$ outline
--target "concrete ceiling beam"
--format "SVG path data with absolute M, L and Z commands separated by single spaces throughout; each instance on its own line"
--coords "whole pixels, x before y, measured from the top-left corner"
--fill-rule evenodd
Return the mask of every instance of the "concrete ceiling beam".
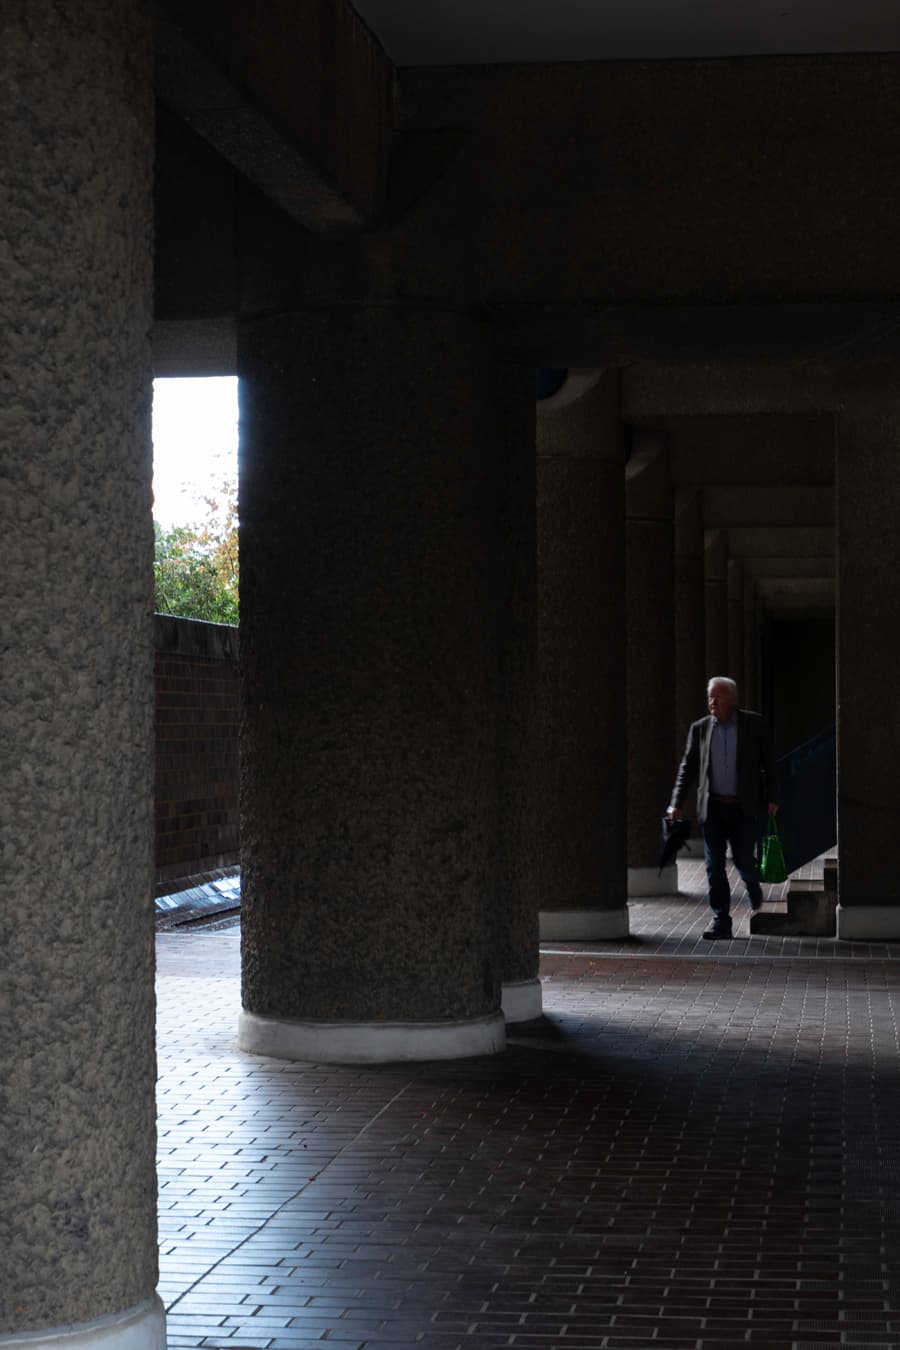
M 154 372 L 155 377 L 191 377 L 232 376 L 237 374 L 237 334 L 235 322 L 229 318 L 190 321 L 192 320 L 156 321 L 151 332 Z
M 900 359 L 860 361 L 835 359 L 827 361 L 740 361 L 714 360 L 681 364 L 643 363 L 624 372 L 622 382 L 623 417 L 635 421 L 657 417 L 709 417 L 788 414 L 831 414 L 850 403 L 900 394 Z
M 757 579 L 757 593 L 769 608 L 806 608 L 812 606 L 824 608 L 833 607 L 835 602 L 835 578 L 762 578 Z
M 844 358 L 864 343 L 864 357 L 898 340 L 893 306 L 900 302 L 900 256 L 896 244 L 900 181 L 886 169 L 900 158 L 900 128 L 895 99 L 900 53 L 805 58 L 763 57 L 758 60 L 615 62 L 399 70 L 398 118 L 407 130 L 454 128 L 469 134 L 464 148 L 436 190 L 420 201 L 392 236 L 398 285 L 407 294 L 430 294 L 489 305 L 501 320 L 505 306 L 580 306 L 588 299 L 599 314 L 598 347 L 608 326 L 624 322 L 623 356 L 631 340 L 627 315 L 652 310 L 662 349 L 691 352 L 690 314 L 705 305 L 706 341 L 732 333 L 731 357 L 746 356 L 752 331 L 758 357 Z M 561 364 L 603 364 L 603 349 L 567 356 Z M 821 323 L 821 301 L 837 306 L 832 324 Z M 558 309 L 547 307 L 542 316 L 551 337 Z M 841 315 L 840 306 L 871 303 L 874 307 Z
M 159 98 L 295 221 L 313 231 L 351 231 L 363 227 L 382 212 L 393 112 L 393 67 L 349 4 L 339 0 L 306 0 L 302 7 L 284 2 L 251 7 L 233 0 L 157 0 L 156 90 Z
M 742 559 L 746 581 L 755 583 L 767 578 L 784 579 L 807 578 L 833 578 L 835 574 L 835 561 L 833 553 L 813 558 L 807 557 L 758 557 L 746 556 Z
M 704 520 L 709 528 L 809 526 L 833 528 L 835 521 L 835 496 L 833 487 L 803 484 L 779 485 L 775 491 L 764 481 L 757 486 L 743 485 L 738 487 L 703 486 Z
M 900 358 L 900 303 L 846 302 L 735 304 L 700 305 L 687 303 L 606 305 L 586 300 L 576 304 L 561 305 L 498 303 L 490 306 L 501 347 L 513 359 L 532 359 L 538 364 L 560 367 L 600 364 L 622 366 L 649 362 L 680 367 L 700 362 L 817 362 Z M 832 408 L 835 391 L 818 383 L 807 396 L 810 411 Z M 753 405 L 739 410 L 756 411 Z
M 834 551 L 834 529 L 825 527 L 766 526 L 762 527 L 734 527 L 727 530 L 730 557 L 738 558 L 751 557 L 757 558 L 787 556 L 816 558 L 833 555 Z

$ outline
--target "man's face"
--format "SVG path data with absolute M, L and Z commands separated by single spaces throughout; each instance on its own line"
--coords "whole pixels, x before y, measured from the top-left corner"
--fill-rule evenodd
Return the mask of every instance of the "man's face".
M 727 686 L 715 684 L 708 687 L 707 696 L 707 705 L 710 714 L 714 716 L 721 722 L 729 722 L 737 704 L 737 698 L 734 690 Z

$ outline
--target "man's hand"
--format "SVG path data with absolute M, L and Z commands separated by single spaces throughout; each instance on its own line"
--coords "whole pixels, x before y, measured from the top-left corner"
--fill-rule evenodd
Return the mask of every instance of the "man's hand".
M 683 814 L 680 808 L 670 806 L 667 808 L 666 815 L 668 819 L 675 820 L 679 820 L 683 818 Z
M 771 802 L 768 805 L 768 815 L 772 816 L 776 815 L 779 809 L 777 803 Z

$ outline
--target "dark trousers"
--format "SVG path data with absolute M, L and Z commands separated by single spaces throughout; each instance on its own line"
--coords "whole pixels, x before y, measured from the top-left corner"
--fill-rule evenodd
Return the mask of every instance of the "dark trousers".
M 760 875 L 755 856 L 758 822 L 756 817 L 744 815 L 738 803 L 725 803 L 710 799 L 704 828 L 704 851 L 709 890 L 709 903 L 717 920 L 729 922 L 731 893 L 726 871 L 726 850 L 730 841 L 734 863 L 751 897 L 761 897 Z

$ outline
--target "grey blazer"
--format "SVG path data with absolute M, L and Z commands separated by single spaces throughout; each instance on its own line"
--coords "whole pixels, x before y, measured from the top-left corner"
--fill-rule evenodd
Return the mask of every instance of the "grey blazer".
M 749 711 L 737 710 L 737 793 L 741 812 L 746 815 L 765 815 L 767 802 L 777 802 L 777 785 L 776 764 L 768 726 L 762 715 Z M 689 790 L 696 784 L 698 820 L 702 823 L 707 817 L 710 787 L 709 779 L 710 743 L 714 719 L 711 715 L 695 721 L 690 727 L 684 753 L 678 769 L 670 803 L 671 807 L 680 808 Z

